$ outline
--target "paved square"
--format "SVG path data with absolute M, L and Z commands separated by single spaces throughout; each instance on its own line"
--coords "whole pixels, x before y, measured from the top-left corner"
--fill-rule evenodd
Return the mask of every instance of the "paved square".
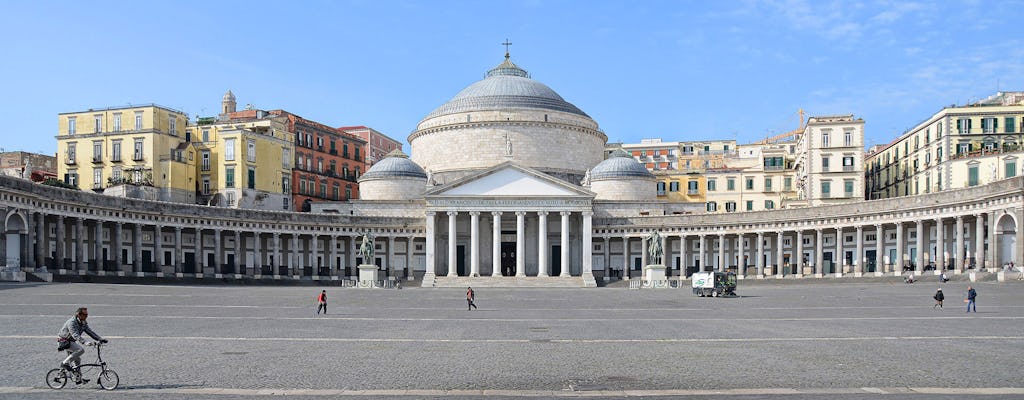
M 698 298 L 686 290 L 570 289 L 477 289 L 478 311 L 467 311 L 463 290 L 409 288 L 393 290 L 328 287 L 329 315 L 317 317 L 315 301 L 321 287 L 210 286 L 160 286 L 89 284 L 0 284 L 0 339 L 9 362 L 0 387 L 0 398 L 243 398 L 287 394 L 310 398 L 345 397 L 577 397 L 668 396 L 750 398 L 877 398 L 960 398 L 992 394 L 985 398 L 1021 398 L 1024 388 L 1024 283 L 976 283 L 979 313 L 965 313 L 962 300 L 967 282 L 941 284 L 947 296 L 945 309 L 933 309 L 931 296 L 940 284 L 740 282 L 740 298 Z M 77 388 L 72 384 L 57 393 L 44 387 L 43 374 L 59 362 L 54 339 L 59 328 L 78 305 L 89 306 L 92 329 L 112 340 L 104 356 L 121 377 L 121 390 L 101 394 L 94 383 Z

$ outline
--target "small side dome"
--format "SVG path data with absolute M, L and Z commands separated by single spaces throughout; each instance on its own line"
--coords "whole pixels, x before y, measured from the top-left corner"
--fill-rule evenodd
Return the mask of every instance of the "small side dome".
M 224 95 L 223 97 L 223 101 L 236 101 L 236 97 L 235 96 L 231 91 L 232 90 L 228 90 Z
M 381 160 L 376 163 L 360 177 L 359 181 L 394 178 L 398 177 L 417 178 L 427 180 L 427 176 L 424 170 L 399 149 L 396 149 L 389 153 Z
M 655 176 L 636 160 L 627 152 L 621 149 L 617 149 L 612 152 L 607 159 L 601 162 L 591 170 L 590 181 L 631 179 L 640 178 L 654 180 Z

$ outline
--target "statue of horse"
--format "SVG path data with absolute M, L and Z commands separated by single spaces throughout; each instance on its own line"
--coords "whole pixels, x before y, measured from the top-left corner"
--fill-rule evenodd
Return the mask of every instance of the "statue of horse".
M 649 262 L 652 264 L 658 263 L 658 264 L 662 263 L 663 253 L 662 242 L 662 238 L 657 231 L 653 231 L 646 239 L 648 242 L 648 250 Z
M 363 264 L 372 264 L 373 262 L 374 251 L 373 238 L 368 234 L 364 234 L 359 248 L 359 253 L 363 259 Z

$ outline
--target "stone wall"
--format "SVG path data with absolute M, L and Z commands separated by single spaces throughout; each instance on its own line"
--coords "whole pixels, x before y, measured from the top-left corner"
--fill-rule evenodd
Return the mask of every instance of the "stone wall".
M 371 179 L 360 181 L 361 200 L 407 200 L 422 199 L 424 193 L 427 189 L 425 179 L 419 178 L 388 177 L 383 179 Z
M 657 187 L 655 179 L 645 179 L 634 178 L 634 179 L 591 181 L 590 190 L 596 193 L 595 200 L 607 200 L 640 201 L 655 200 Z

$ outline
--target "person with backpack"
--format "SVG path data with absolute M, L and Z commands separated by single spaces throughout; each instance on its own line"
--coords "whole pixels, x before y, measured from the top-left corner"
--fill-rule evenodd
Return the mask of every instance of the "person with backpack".
M 967 312 L 971 312 L 972 308 L 976 314 L 976 302 L 975 304 L 977 294 L 975 290 L 970 286 L 968 286 L 968 290 L 967 297 L 965 301 L 967 304 Z
M 327 299 L 326 290 L 322 290 L 321 295 L 320 293 L 317 300 L 318 302 L 317 315 L 319 315 L 322 309 L 325 316 L 327 313 Z
M 933 306 L 933 310 L 936 307 L 942 308 L 943 305 L 944 295 L 941 289 L 942 288 L 939 288 L 933 297 L 936 302 L 937 303 Z

